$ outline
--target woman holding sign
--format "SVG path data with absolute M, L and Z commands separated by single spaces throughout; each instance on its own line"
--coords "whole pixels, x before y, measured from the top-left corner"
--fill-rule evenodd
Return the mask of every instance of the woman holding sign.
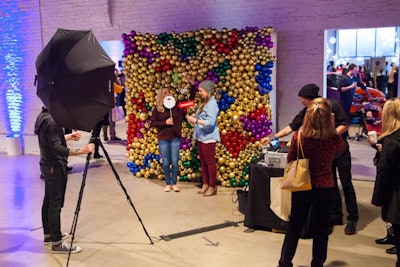
M 157 135 L 158 143 L 162 158 L 162 167 L 165 178 L 166 185 L 163 191 L 168 192 L 172 190 L 176 192 L 180 191 L 177 185 L 177 178 L 179 171 L 179 167 L 178 163 L 179 157 L 179 151 L 181 144 L 181 133 L 183 117 L 183 111 L 176 106 L 176 101 L 171 94 L 169 89 L 165 88 L 162 88 L 158 90 L 156 98 L 156 107 L 153 109 L 151 117 L 151 126 L 156 127 L 158 131 Z

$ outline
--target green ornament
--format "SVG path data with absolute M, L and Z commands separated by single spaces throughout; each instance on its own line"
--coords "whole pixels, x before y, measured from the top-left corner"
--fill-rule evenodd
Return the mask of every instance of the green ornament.
M 178 73 L 174 73 L 172 76 L 173 81 L 175 84 L 179 82 L 179 77 Z

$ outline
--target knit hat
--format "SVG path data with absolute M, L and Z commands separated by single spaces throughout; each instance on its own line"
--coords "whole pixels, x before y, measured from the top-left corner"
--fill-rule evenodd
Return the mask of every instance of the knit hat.
M 302 97 L 308 99 L 312 99 L 310 100 L 320 97 L 318 93 L 319 89 L 319 87 L 315 84 L 308 84 L 304 86 L 300 89 L 300 90 L 298 94 L 299 97 Z
M 212 94 L 214 91 L 214 87 L 215 83 L 213 81 L 209 80 L 205 80 L 201 82 L 200 81 L 199 88 L 201 88 L 210 94 Z

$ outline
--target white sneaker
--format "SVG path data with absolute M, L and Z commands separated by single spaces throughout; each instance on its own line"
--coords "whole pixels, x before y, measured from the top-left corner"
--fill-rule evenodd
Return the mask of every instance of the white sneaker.
M 82 248 L 77 246 L 72 246 L 71 248 L 71 244 L 67 242 L 64 242 L 59 245 L 53 245 L 51 249 L 52 253 L 55 254 L 67 254 L 72 253 L 70 254 L 77 253 L 78 253 L 82 251 Z

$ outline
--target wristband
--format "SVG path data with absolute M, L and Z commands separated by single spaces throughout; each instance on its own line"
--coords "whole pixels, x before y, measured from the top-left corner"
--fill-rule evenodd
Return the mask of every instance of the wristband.
M 196 119 L 195 124 L 198 124 L 198 119 Z

